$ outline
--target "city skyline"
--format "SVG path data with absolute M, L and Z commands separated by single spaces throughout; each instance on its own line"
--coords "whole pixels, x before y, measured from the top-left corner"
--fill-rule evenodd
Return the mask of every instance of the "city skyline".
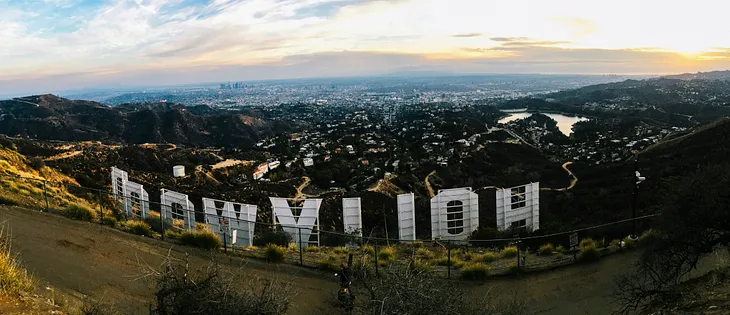
M 349 0 L 40 0 L 0 0 L 0 41 L 4 43 L 0 51 L 0 94 L 136 85 L 170 85 L 203 82 L 376 75 L 405 71 L 438 71 L 467 74 L 498 73 L 593 74 L 663 74 L 730 69 L 730 41 L 722 35 L 728 27 L 717 26 L 730 5 L 706 0 L 667 3 L 658 1 L 594 3 L 572 0 L 550 1 L 470 1 L 406 0 L 384 1 Z

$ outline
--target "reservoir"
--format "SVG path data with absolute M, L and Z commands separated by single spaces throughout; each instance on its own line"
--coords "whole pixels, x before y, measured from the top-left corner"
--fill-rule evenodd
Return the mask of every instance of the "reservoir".
M 569 136 L 572 132 L 572 126 L 576 123 L 580 121 L 586 121 L 590 119 L 584 117 L 568 116 L 562 114 L 548 113 L 540 113 L 551 118 L 556 121 L 559 129 L 564 135 Z M 533 114 L 528 112 L 524 110 L 502 110 L 509 115 L 499 120 L 498 123 L 505 124 L 512 121 L 526 118 L 531 116 Z

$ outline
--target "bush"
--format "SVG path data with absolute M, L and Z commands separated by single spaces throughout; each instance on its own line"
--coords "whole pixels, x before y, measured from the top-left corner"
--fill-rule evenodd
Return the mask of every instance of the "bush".
M 447 256 L 442 256 L 436 261 L 437 265 L 442 266 L 449 266 L 449 264 L 453 267 L 457 269 L 458 269 L 464 266 L 465 262 L 460 259 L 456 257 L 451 257 L 450 262 Z
M 267 261 L 279 263 L 280 262 L 284 262 L 286 257 L 286 248 L 283 247 L 279 245 L 273 244 L 268 244 L 265 248 L 265 256 Z
M 613 239 L 610 243 L 611 246 L 615 247 L 619 247 L 621 242 L 621 241 L 617 239 Z
M 129 220 L 122 223 L 125 231 L 133 234 L 145 236 L 150 237 L 152 236 L 152 231 L 150 225 L 142 221 L 136 220 Z
M 29 164 L 33 169 L 38 170 L 42 169 L 45 165 L 44 161 L 40 158 L 36 157 L 31 157 L 29 160 Z
M 167 229 L 169 230 L 165 230 L 164 236 L 167 238 L 175 239 L 179 239 L 182 235 L 182 232 L 178 230 L 177 230 Z
M 644 231 L 638 240 L 638 243 L 643 244 L 643 245 L 648 244 L 656 240 L 657 236 L 656 232 L 651 229 Z
M 266 246 L 270 244 L 277 245 L 283 247 L 288 247 L 291 242 L 291 236 L 287 233 L 283 231 L 267 231 L 263 233 L 258 237 L 254 238 L 254 245 L 259 246 Z
M 518 254 L 518 250 L 516 246 L 508 246 L 503 249 L 501 254 L 503 258 L 512 258 L 517 256 Z
M 378 259 L 381 261 L 390 261 L 395 260 L 396 256 L 395 248 L 391 247 L 384 247 L 378 250 Z
M 361 251 L 365 254 L 370 255 L 374 255 L 374 247 L 370 245 L 366 245 L 361 247 Z
M 581 253 L 581 259 L 585 261 L 593 261 L 599 259 L 599 253 L 596 242 L 593 239 L 587 238 L 582 240 L 581 241 L 579 246 Z
M 490 263 L 498 259 L 499 257 L 498 255 L 492 252 L 485 252 L 485 253 L 478 255 L 473 255 L 472 260 L 474 262 L 486 263 Z
M 485 280 L 489 274 L 489 270 L 490 270 L 489 266 L 483 263 L 471 263 L 466 265 L 461 269 L 462 273 L 461 275 L 463 279 L 470 280 Z
M 554 248 L 552 244 L 548 243 L 549 244 L 545 244 L 539 247 L 538 252 L 539 255 L 548 256 L 552 255 L 554 252 Z
M 335 248 L 334 248 L 333 252 L 337 254 L 345 254 L 349 253 L 349 250 L 347 248 L 343 247 L 337 247 Z
M 566 250 L 564 246 L 562 245 L 558 245 L 555 249 L 556 252 L 560 254 L 563 254 L 565 251 Z
M 112 227 L 116 227 L 117 223 L 117 219 L 111 216 L 104 216 L 102 219 L 102 224 L 108 226 Z
M 18 201 L 8 196 L 0 196 L 0 205 L 3 205 L 16 206 L 20 204 Z
M 435 253 L 430 250 L 426 248 L 419 248 L 415 251 L 415 255 L 423 259 L 432 259 L 435 257 Z
M 143 220 L 149 227 L 150 225 L 151 230 L 161 234 L 165 232 L 163 231 L 162 226 L 162 222 L 159 216 L 149 216 Z M 168 226 L 167 229 L 168 229 L 172 228 Z
M 95 216 L 95 212 L 88 208 L 84 206 L 76 204 L 72 204 L 67 206 L 65 210 L 64 215 L 69 218 L 76 220 L 89 221 L 90 223 Z
M 296 295 L 290 283 L 284 284 L 278 279 L 263 279 L 256 277 L 241 280 L 235 273 L 224 273 L 214 265 L 196 272 L 187 268 L 188 263 L 184 262 L 178 265 L 173 265 L 169 263 L 157 272 L 155 297 L 156 307 L 149 314 L 154 315 L 187 314 L 208 314 L 213 315 L 236 314 L 287 314 L 292 297 Z
M 420 259 L 414 259 L 409 265 L 411 270 L 418 273 L 425 273 L 432 272 L 433 270 L 433 265 L 427 261 Z
M 304 248 L 304 251 L 307 252 L 315 253 L 320 252 L 320 247 L 316 246 L 308 246 Z
M 624 238 L 623 243 L 623 247 L 628 249 L 629 248 L 634 248 L 636 244 L 635 245 L 635 240 L 634 240 L 628 236 Z
M 193 246 L 209 250 L 216 249 L 220 248 L 222 244 L 220 238 L 216 234 L 209 230 L 205 229 L 206 230 L 187 231 L 183 231 L 180 235 L 179 239 L 183 245 Z
M 0 227 L 0 293 L 7 295 L 16 295 L 20 293 L 31 293 L 34 287 L 34 283 L 32 279 L 28 274 L 26 269 L 22 267 L 11 252 L 11 245 L 9 236 L 6 235 L 4 227 Z
M 326 270 L 333 271 L 338 271 L 340 270 L 339 266 L 339 262 L 340 258 L 337 256 L 330 255 L 327 257 L 322 259 L 317 262 L 319 268 Z

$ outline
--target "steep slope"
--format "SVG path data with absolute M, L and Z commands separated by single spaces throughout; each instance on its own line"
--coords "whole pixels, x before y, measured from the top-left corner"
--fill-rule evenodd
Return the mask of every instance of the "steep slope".
M 164 103 L 133 105 L 110 107 L 93 102 L 70 100 L 50 95 L 40 95 L 9 100 L 0 102 L 0 133 L 16 136 L 47 140 L 81 141 L 98 140 L 133 143 L 164 142 L 196 146 L 218 145 L 247 147 L 252 145 L 258 138 L 258 129 L 264 130 L 268 125 L 255 120 L 259 125 L 255 126 L 251 118 L 234 111 L 227 111 L 198 106 L 189 109 L 184 106 Z

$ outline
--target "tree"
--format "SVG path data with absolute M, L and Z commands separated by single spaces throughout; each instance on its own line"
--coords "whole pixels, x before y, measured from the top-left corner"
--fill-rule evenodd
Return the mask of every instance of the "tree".
M 635 272 L 617 279 L 618 289 L 615 296 L 624 304 L 619 313 L 625 313 L 644 308 L 655 299 L 671 291 L 691 270 L 696 269 L 698 262 L 704 255 L 712 253 L 720 247 L 727 249 L 730 242 L 730 192 L 727 188 L 730 184 L 730 163 L 706 167 L 689 176 L 669 180 L 664 183 L 662 193 L 655 199 L 658 203 L 656 209 L 660 214 L 656 220 L 652 239 L 637 264 Z

